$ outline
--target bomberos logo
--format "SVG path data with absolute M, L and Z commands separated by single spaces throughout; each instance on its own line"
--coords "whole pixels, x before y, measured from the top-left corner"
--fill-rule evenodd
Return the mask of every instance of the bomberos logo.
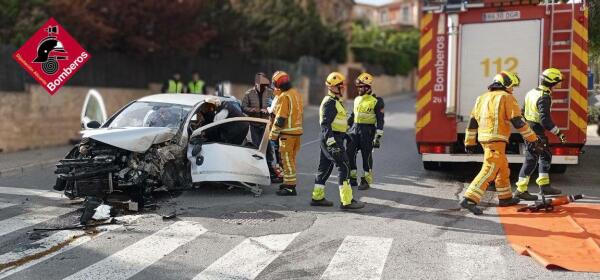
M 58 91 L 91 57 L 68 33 L 65 29 L 52 18 L 51 18 L 18 50 L 14 53 L 13 58 L 35 79 L 52 95 Z

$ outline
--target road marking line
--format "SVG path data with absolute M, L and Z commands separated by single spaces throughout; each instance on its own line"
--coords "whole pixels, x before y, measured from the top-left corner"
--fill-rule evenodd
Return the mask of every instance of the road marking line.
M 393 238 L 385 238 L 362 236 L 347 236 L 342 243 L 320 279 L 349 279 L 374 280 L 381 279 L 385 263 L 393 241 Z
M 453 278 L 451 279 L 473 279 L 477 278 L 486 279 L 499 279 L 506 278 L 506 264 L 499 247 L 453 243 L 446 243 L 446 251 L 452 264 L 448 267 Z
M 310 141 L 301 145 L 301 147 L 304 147 L 309 145 L 320 141 L 320 139 L 317 139 Z
M 416 206 L 403 204 L 393 201 L 389 200 L 385 200 L 371 197 L 366 197 L 362 196 L 359 200 L 366 203 L 380 205 L 398 209 L 412 210 L 416 210 L 430 212 L 439 212 L 443 209 L 432 208 L 420 206 Z
M 254 279 L 274 260 L 279 256 L 296 237 L 300 233 L 269 235 L 265 236 L 248 238 L 220 258 L 195 277 L 193 280 L 245 279 Z
M 36 224 L 44 222 L 57 217 L 74 211 L 74 209 L 58 207 L 52 207 L 51 206 L 47 207 L 34 209 L 32 211 L 3 220 L 0 220 L 0 236 L 2 236 L 21 229 L 32 226 Z
M 7 208 L 13 206 L 17 205 L 16 204 L 4 202 L 0 202 L 0 209 Z
M 124 229 L 124 225 L 108 225 L 97 228 L 104 230 L 94 235 L 84 235 L 67 244 L 59 249 L 41 257 L 30 261 L 16 267 L 11 267 L 7 270 L 1 273 L 0 274 L 0 279 L 2 279 L 31 267 L 37 264 L 47 260 L 55 256 L 66 252 L 88 242 L 109 232 L 120 229 Z M 16 261 L 20 259 L 14 259 L 18 257 L 22 257 L 31 256 L 32 253 L 43 253 L 43 250 L 47 250 L 55 246 L 58 246 L 66 240 L 59 241 L 59 237 L 66 237 L 62 230 L 60 236 L 53 235 L 41 240 L 36 241 L 31 245 L 50 246 L 50 247 L 28 249 L 24 251 L 13 251 L 1 256 L 0 257 L 0 264 L 5 264 L 11 261 Z M 52 246 L 52 241 L 59 242 Z M 51 237 L 54 240 L 50 240 Z
M 31 189 L 27 188 L 5 187 L 0 187 L 0 194 L 16 195 L 29 196 L 35 196 L 54 199 L 58 199 L 56 198 L 62 199 L 66 198 L 62 193 L 54 192 L 49 190 Z
M 198 223 L 187 221 L 178 221 L 133 244 L 98 262 L 89 266 L 78 272 L 64 279 L 74 280 L 75 279 L 103 279 L 110 280 L 127 279 L 138 273 L 183 245 L 193 240 L 208 231 Z

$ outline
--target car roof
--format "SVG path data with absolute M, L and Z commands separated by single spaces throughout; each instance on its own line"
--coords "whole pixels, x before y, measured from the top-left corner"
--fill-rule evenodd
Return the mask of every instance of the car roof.
M 192 94 L 178 94 L 168 93 L 166 94 L 157 94 L 146 96 L 142 98 L 138 99 L 138 101 L 147 102 L 153 102 L 174 104 L 188 106 L 193 106 L 198 103 L 203 101 L 212 95 Z M 228 97 L 218 97 L 222 100 L 224 100 Z

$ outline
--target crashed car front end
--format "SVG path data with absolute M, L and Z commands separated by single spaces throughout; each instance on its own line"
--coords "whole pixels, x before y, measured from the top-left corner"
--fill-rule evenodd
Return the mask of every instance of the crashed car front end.
M 180 187 L 186 186 L 189 179 L 185 171 L 185 149 L 181 147 L 173 140 L 176 131 L 168 128 L 134 128 L 130 129 L 108 129 L 85 134 L 80 143 L 74 147 L 64 159 L 59 161 L 56 171 L 57 177 L 55 189 L 64 192 L 66 196 L 72 199 L 77 198 L 96 197 L 106 201 L 112 197 L 119 196 L 130 199 L 141 207 L 149 200 L 151 192 L 164 186 L 169 190 L 174 190 Z

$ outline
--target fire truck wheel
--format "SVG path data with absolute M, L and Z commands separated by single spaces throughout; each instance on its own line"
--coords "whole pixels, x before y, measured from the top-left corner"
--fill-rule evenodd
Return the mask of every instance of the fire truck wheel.
M 554 164 L 556 165 L 552 165 L 550 171 L 552 173 L 558 174 L 562 174 L 566 172 L 567 168 L 567 165 L 563 164 Z
M 434 171 L 442 169 L 440 168 L 442 167 L 440 162 L 424 161 L 423 162 L 423 167 L 425 170 Z

